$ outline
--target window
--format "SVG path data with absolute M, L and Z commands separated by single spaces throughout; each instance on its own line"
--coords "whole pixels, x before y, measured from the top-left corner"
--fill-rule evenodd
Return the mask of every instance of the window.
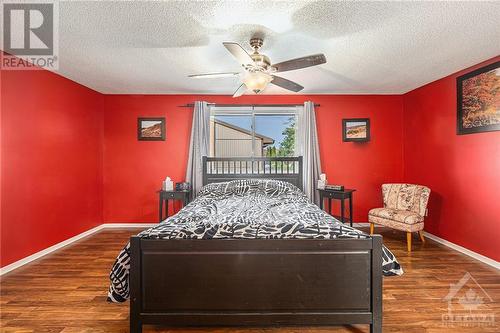
M 259 107 L 247 108 L 249 107 L 211 107 L 210 134 L 210 156 L 217 157 L 273 157 L 278 156 L 285 157 L 297 155 L 297 149 L 296 130 L 298 121 L 297 108 Z

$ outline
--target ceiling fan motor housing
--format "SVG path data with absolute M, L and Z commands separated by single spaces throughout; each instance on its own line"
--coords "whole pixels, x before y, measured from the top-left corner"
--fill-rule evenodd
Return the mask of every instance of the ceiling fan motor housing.
M 259 38 L 252 38 L 249 43 L 254 51 L 253 53 L 249 55 L 252 59 L 254 63 L 250 66 L 244 66 L 246 70 L 251 72 L 262 71 L 266 70 L 270 67 L 271 63 L 269 58 L 265 55 L 258 52 L 261 47 L 262 47 L 263 43 L 263 39 Z
M 251 38 L 250 41 L 250 45 L 254 50 L 256 52 L 262 47 L 263 43 L 263 39 L 261 38 Z
M 257 53 L 255 53 L 250 55 L 254 62 L 257 68 L 257 70 L 267 70 L 270 66 L 271 65 L 269 57 L 263 54 Z

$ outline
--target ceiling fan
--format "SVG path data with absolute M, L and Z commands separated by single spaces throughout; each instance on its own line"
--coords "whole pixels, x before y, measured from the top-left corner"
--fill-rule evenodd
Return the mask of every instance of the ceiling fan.
M 299 84 L 287 79 L 274 75 L 276 73 L 294 70 L 318 65 L 326 63 L 326 57 L 322 54 L 316 54 L 290 60 L 271 65 L 270 58 L 258 51 L 263 46 L 263 39 L 259 38 L 251 38 L 250 45 L 254 51 L 252 54 L 248 54 L 242 46 L 234 42 L 224 42 L 223 44 L 226 48 L 236 59 L 244 69 L 244 72 L 229 72 L 200 74 L 188 75 L 192 78 L 214 78 L 240 76 L 242 83 L 233 95 L 233 97 L 238 97 L 244 94 L 248 90 L 258 93 L 264 90 L 267 86 L 270 83 L 291 91 L 296 92 L 301 91 L 304 87 Z

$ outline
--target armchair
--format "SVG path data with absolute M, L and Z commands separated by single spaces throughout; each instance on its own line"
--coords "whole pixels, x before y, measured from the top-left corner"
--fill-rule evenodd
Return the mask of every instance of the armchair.
M 425 241 L 422 231 L 424 227 L 424 218 L 426 214 L 428 199 L 431 191 L 428 187 L 410 184 L 382 184 L 382 190 L 384 207 L 371 209 L 368 214 L 368 218 L 370 225 L 370 234 L 373 234 L 375 224 L 389 227 L 398 230 L 407 232 L 407 247 L 409 253 L 411 251 L 412 232 L 418 232 L 422 242 L 426 242 Z

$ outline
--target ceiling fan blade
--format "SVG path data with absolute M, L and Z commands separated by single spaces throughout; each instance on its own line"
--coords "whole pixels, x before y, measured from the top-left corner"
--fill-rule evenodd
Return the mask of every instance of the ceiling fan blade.
M 188 77 L 193 78 L 216 78 L 231 77 L 236 76 L 240 74 L 239 72 L 223 72 L 219 73 L 212 73 L 198 74 L 194 74 L 188 75 Z
M 238 89 L 237 89 L 233 95 L 233 98 L 239 97 L 243 95 L 245 93 L 247 89 L 245 85 L 243 84 L 241 84 Z
M 237 43 L 233 42 L 223 42 L 223 44 L 226 48 L 238 61 L 242 66 L 251 66 L 255 65 L 254 61 L 253 60 L 243 47 Z
M 276 72 L 281 72 L 299 69 L 318 65 L 326 63 L 326 57 L 322 54 L 311 55 L 307 56 L 286 61 L 272 65 L 276 70 Z
M 284 78 L 273 75 L 272 74 L 273 79 L 271 83 L 283 88 L 294 92 L 298 92 L 305 88 L 304 87 L 294 82 Z

